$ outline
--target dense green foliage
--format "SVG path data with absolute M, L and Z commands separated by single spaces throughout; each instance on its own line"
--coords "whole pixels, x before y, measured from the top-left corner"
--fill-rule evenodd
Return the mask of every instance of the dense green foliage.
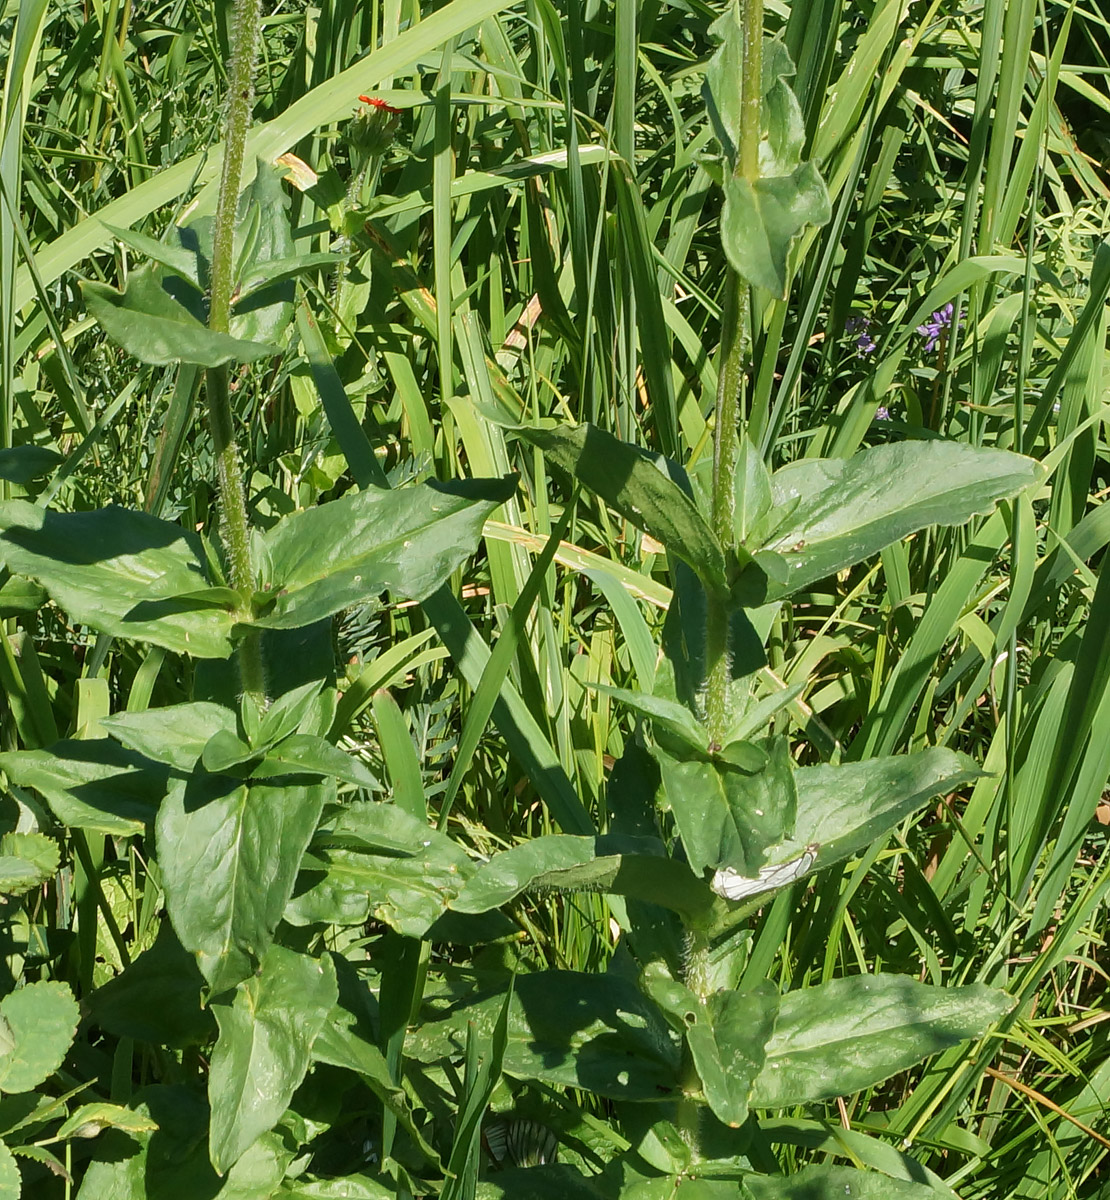
M 1106 339 L 1110 30 L 1098 7 L 1014 0 L 736 5 L 665 0 L 387 0 L 264 5 L 256 42 L 239 7 L 191 0 L 9 0 L 0 17 L 6 64 L 0 126 L 0 955 L 0 1197 L 263 1199 L 269 1197 L 615 1197 L 1100 1196 L 1110 1089 L 1101 1001 L 1109 864 L 1100 801 L 1110 770 L 1110 604 L 1103 356 Z M 219 188 L 224 151 L 245 128 L 241 179 Z M 740 401 L 738 440 L 718 428 L 722 394 Z M 742 37 L 754 11 L 767 41 Z

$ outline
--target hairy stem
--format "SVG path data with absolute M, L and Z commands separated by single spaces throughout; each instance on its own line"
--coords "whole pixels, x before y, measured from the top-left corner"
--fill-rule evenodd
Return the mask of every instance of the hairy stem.
M 734 545 L 735 486 L 743 396 L 750 344 L 750 285 L 729 267 L 725 285 L 714 434 L 712 530 L 726 550 Z M 744 55 L 737 172 L 752 181 L 758 177 L 758 153 L 761 128 L 763 0 L 741 0 Z M 707 685 L 707 722 L 710 744 L 723 745 L 728 734 L 731 663 L 729 641 L 730 597 L 713 591 L 707 595 L 706 649 Z M 701 1157 L 700 1123 L 703 1104 L 701 1083 L 687 1042 L 681 1070 L 681 1097 L 677 1105 L 676 1124 L 695 1161 Z M 703 930 L 692 928 L 687 931 L 685 983 L 703 1003 L 713 990 L 708 941 Z
M 259 0 L 237 0 L 233 20 L 230 86 L 225 124 L 225 150 L 213 236 L 209 328 L 224 333 L 229 331 L 235 262 L 234 238 L 240 186 L 253 97 L 253 74 L 260 29 Z M 207 370 L 205 387 L 208 421 L 217 461 L 221 532 L 227 549 L 232 587 L 240 593 L 242 606 L 248 606 L 255 584 L 251 567 L 249 522 L 238 448 L 235 438 L 228 369 L 224 365 Z M 266 693 L 259 633 L 249 630 L 239 648 L 240 681 L 244 691 L 260 697 Z

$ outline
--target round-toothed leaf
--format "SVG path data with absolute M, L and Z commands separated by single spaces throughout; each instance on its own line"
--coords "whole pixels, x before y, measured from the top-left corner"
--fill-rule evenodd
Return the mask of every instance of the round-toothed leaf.
M 32 1090 L 60 1066 L 76 1031 L 79 1017 L 78 1007 L 68 987 L 61 982 L 41 981 L 29 984 L 6 996 L 0 1003 L 0 1015 L 7 1023 L 14 1045 L 0 1060 L 0 1092 L 14 1093 Z

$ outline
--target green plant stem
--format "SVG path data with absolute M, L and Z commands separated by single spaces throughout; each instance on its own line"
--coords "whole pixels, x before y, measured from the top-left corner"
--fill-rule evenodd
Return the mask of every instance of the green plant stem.
M 735 487 L 742 405 L 750 342 L 750 285 L 729 267 L 725 287 L 714 435 L 712 522 L 714 533 L 727 551 L 734 545 Z M 758 175 L 758 153 L 761 123 L 763 0 L 741 0 L 744 51 L 739 148 L 736 172 L 753 181 Z M 707 691 L 707 722 L 710 744 L 723 745 L 728 733 L 731 662 L 729 640 L 731 604 L 728 594 L 710 593 L 707 597 L 706 640 Z M 684 1051 L 676 1124 L 695 1161 L 701 1156 L 700 1120 L 702 1107 L 700 1080 L 687 1042 Z M 708 940 L 700 929 L 688 929 L 684 981 L 702 1003 L 712 991 Z
M 213 236 L 209 327 L 218 332 L 229 332 L 235 260 L 234 237 L 241 179 L 253 97 L 253 74 L 260 29 L 259 0 L 237 0 L 232 27 L 233 49 L 225 130 L 225 152 Z M 205 387 L 209 426 L 217 462 L 221 530 L 227 549 L 232 587 L 240 593 L 242 606 L 248 607 L 254 587 L 250 551 L 250 531 L 238 447 L 236 442 L 227 366 L 207 370 Z M 259 632 L 251 630 L 244 635 L 239 650 L 240 679 L 244 692 L 262 697 L 266 690 Z

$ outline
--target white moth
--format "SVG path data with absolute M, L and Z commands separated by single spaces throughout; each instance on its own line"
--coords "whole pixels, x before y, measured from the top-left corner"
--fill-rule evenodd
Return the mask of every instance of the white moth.
M 725 899 L 736 901 L 778 889 L 794 882 L 809 872 L 815 863 L 819 847 L 819 843 L 810 843 L 800 856 L 787 862 L 765 866 L 760 869 L 756 877 L 746 877 L 731 867 L 718 868 L 711 882 L 712 890 Z

